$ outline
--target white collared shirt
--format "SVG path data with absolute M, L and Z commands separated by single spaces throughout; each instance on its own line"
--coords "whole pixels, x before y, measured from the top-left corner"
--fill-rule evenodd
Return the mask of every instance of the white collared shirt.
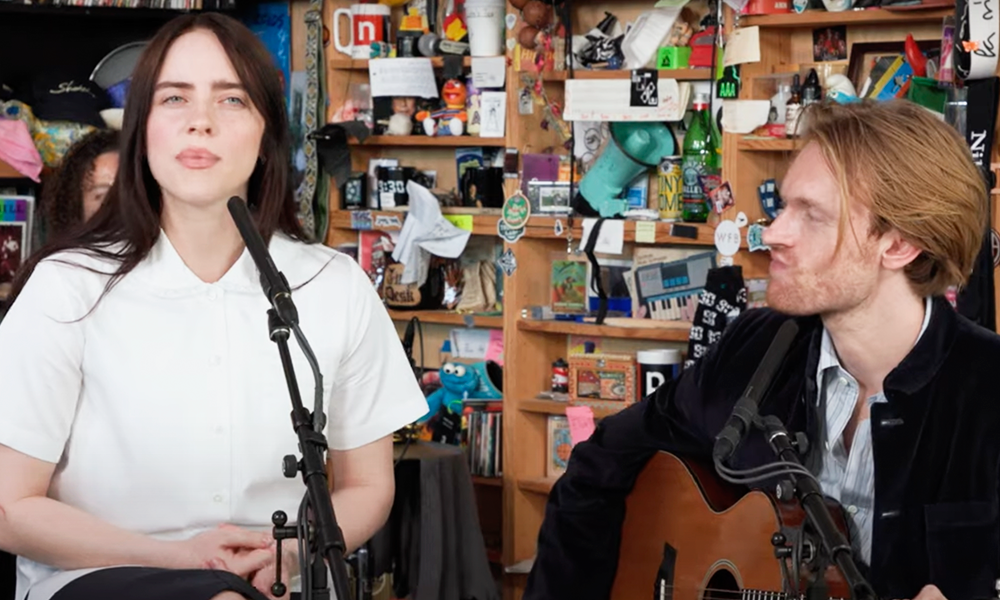
M 838 501 L 846 512 L 853 550 L 866 564 L 870 564 L 874 502 L 874 464 L 870 420 L 866 419 L 857 424 L 849 454 L 844 446 L 843 433 L 853 414 L 858 399 L 859 387 L 856 379 L 842 367 L 828 331 L 824 328 L 817 374 L 818 391 L 817 404 L 822 407 L 822 394 L 826 393 L 825 428 L 823 458 L 819 479 L 823 493 Z M 925 300 L 925 314 L 917 340 L 922 336 L 929 323 L 932 307 L 931 297 Z M 869 405 L 888 402 L 882 390 L 866 399 Z
M 293 519 L 305 491 L 301 478 L 286 479 L 280 470 L 284 454 L 301 456 L 290 418 L 291 404 L 277 345 L 269 340 L 267 308 L 254 264 L 247 250 L 219 282 L 208 284 L 195 277 L 162 233 L 148 256 L 97 303 L 108 277 L 60 260 L 109 272 L 112 264 L 74 251 L 41 261 L 0 327 L 0 443 L 40 460 L 58 463 L 48 495 L 120 527 L 164 539 L 185 539 L 224 522 L 269 531 L 272 512 L 281 508 Z M 317 356 L 323 378 L 328 445 L 334 449 L 353 449 L 379 439 L 422 416 L 428 408 L 409 367 L 393 324 L 363 270 L 349 257 L 322 245 L 306 245 L 276 233 L 269 245 L 275 264 L 288 278 L 304 334 Z M 19 557 L 17 599 L 23 599 L 28 589 L 59 571 Z M 289 343 L 304 406 L 313 409 L 313 374 L 294 338 Z

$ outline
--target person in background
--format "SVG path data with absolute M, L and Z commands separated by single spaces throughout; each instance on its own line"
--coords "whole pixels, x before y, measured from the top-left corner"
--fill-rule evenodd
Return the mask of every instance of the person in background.
M 40 203 L 46 238 L 63 235 L 75 226 L 88 220 L 97 212 L 115 179 L 119 162 L 119 132 L 111 129 L 97 129 L 78 140 L 68 151 L 53 174 L 45 179 Z
M 28 259 L 15 281 L 12 305 L 0 328 L 0 548 L 17 556 L 17 600 L 168 600 L 226 600 L 270 597 L 277 567 L 271 515 L 282 509 L 294 523 L 305 491 L 302 481 L 282 476 L 282 457 L 298 451 L 298 438 L 289 419 L 289 392 L 277 346 L 268 338 L 268 308 L 254 262 L 228 210 L 231 198 L 244 200 L 277 268 L 288 278 L 304 335 L 309 340 L 323 377 L 322 396 L 334 506 L 348 553 L 363 544 L 386 523 L 394 496 L 392 433 L 426 413 L 427 404 L 414 378 L 390 376 L 410 369 L 392 321 L 363 270 L 352 258 L 323 245 L 307 243 L 297 216 L 290 170 L 290 135 L 282 85 L 268 50 L 246 26 L 218 12 L 182 15 L 166 23 L 148 44 L 135 66 L 121 132 L 122 164 L 103 204 L 89 220 L 52 241 Z M 289 348 L 303 399 L 313 399 L 314 387 L 308 360 L 296 343 Z M 296 592 L 297 540 L 283 541 L 283 581 Z

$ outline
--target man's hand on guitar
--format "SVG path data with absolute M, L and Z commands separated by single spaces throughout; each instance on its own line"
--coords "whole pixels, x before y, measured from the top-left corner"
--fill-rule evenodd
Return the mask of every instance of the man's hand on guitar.
M 922 588 L 918 594 L 913 600 L 947 600 L 945 596 L 942 593 L 940 589 L 933 585 L 927 585 Z

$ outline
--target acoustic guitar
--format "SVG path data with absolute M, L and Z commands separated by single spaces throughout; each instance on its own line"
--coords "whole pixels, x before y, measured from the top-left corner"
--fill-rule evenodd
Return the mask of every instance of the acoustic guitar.
M 779 532 L 789 541 L 803 527 L 806 517 L 797 501 L 786 502 L 769 493 L 730 486 L 717 477 L 713 468 L 662 451 L 652 458 L 638 478 L 634 489 L 627 500 L 618 568 L 611 596 L 615 600 L 785 600 L 782 571 L 772 539 Z M 832 566 L 825 570 L 825 580 L 830 598 L 850 598 L 849 588 L 837 569 Z M 847 537 L 846 523 L 840 507 L 828 500 L 841 532 Z M 806 581 L 800 581 L 796 599 L 805 591 Z M 800 572 L 803 576 L 810 571 L 803 567 Z

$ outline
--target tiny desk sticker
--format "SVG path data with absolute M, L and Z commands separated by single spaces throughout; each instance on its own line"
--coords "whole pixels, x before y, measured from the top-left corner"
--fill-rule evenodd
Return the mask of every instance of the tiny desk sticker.
M 760 224 L 757 223 L 750 225 L 747 234 L 747 240 L 750 252 L 766 250 L 770 250 L 770 247 L 763 242 L 762 237 L 766 228 Z
M 393 215 L 377 215 L 375 218 L 375 227 L 380 228 L 389 228 L 400 229 L 402 226 L 399 216 Z
M 371 230 L 373 227 L 372 215 L 370 211 L 350 211 L 351 229 L 358 230 Z
M 517 267 L 517 263 L 516 258 L 510 248 L 507 248 L 500 256 L 497 261 L 497 263 L 506 276 L 510 277 L 515 271 Z
M 659 84 L 658 79 L 658 71 L 650 69 L 636 69 L 631 72 L 631 84 L 630 107 L 658 107 L 659 103 L 658 88 Z

